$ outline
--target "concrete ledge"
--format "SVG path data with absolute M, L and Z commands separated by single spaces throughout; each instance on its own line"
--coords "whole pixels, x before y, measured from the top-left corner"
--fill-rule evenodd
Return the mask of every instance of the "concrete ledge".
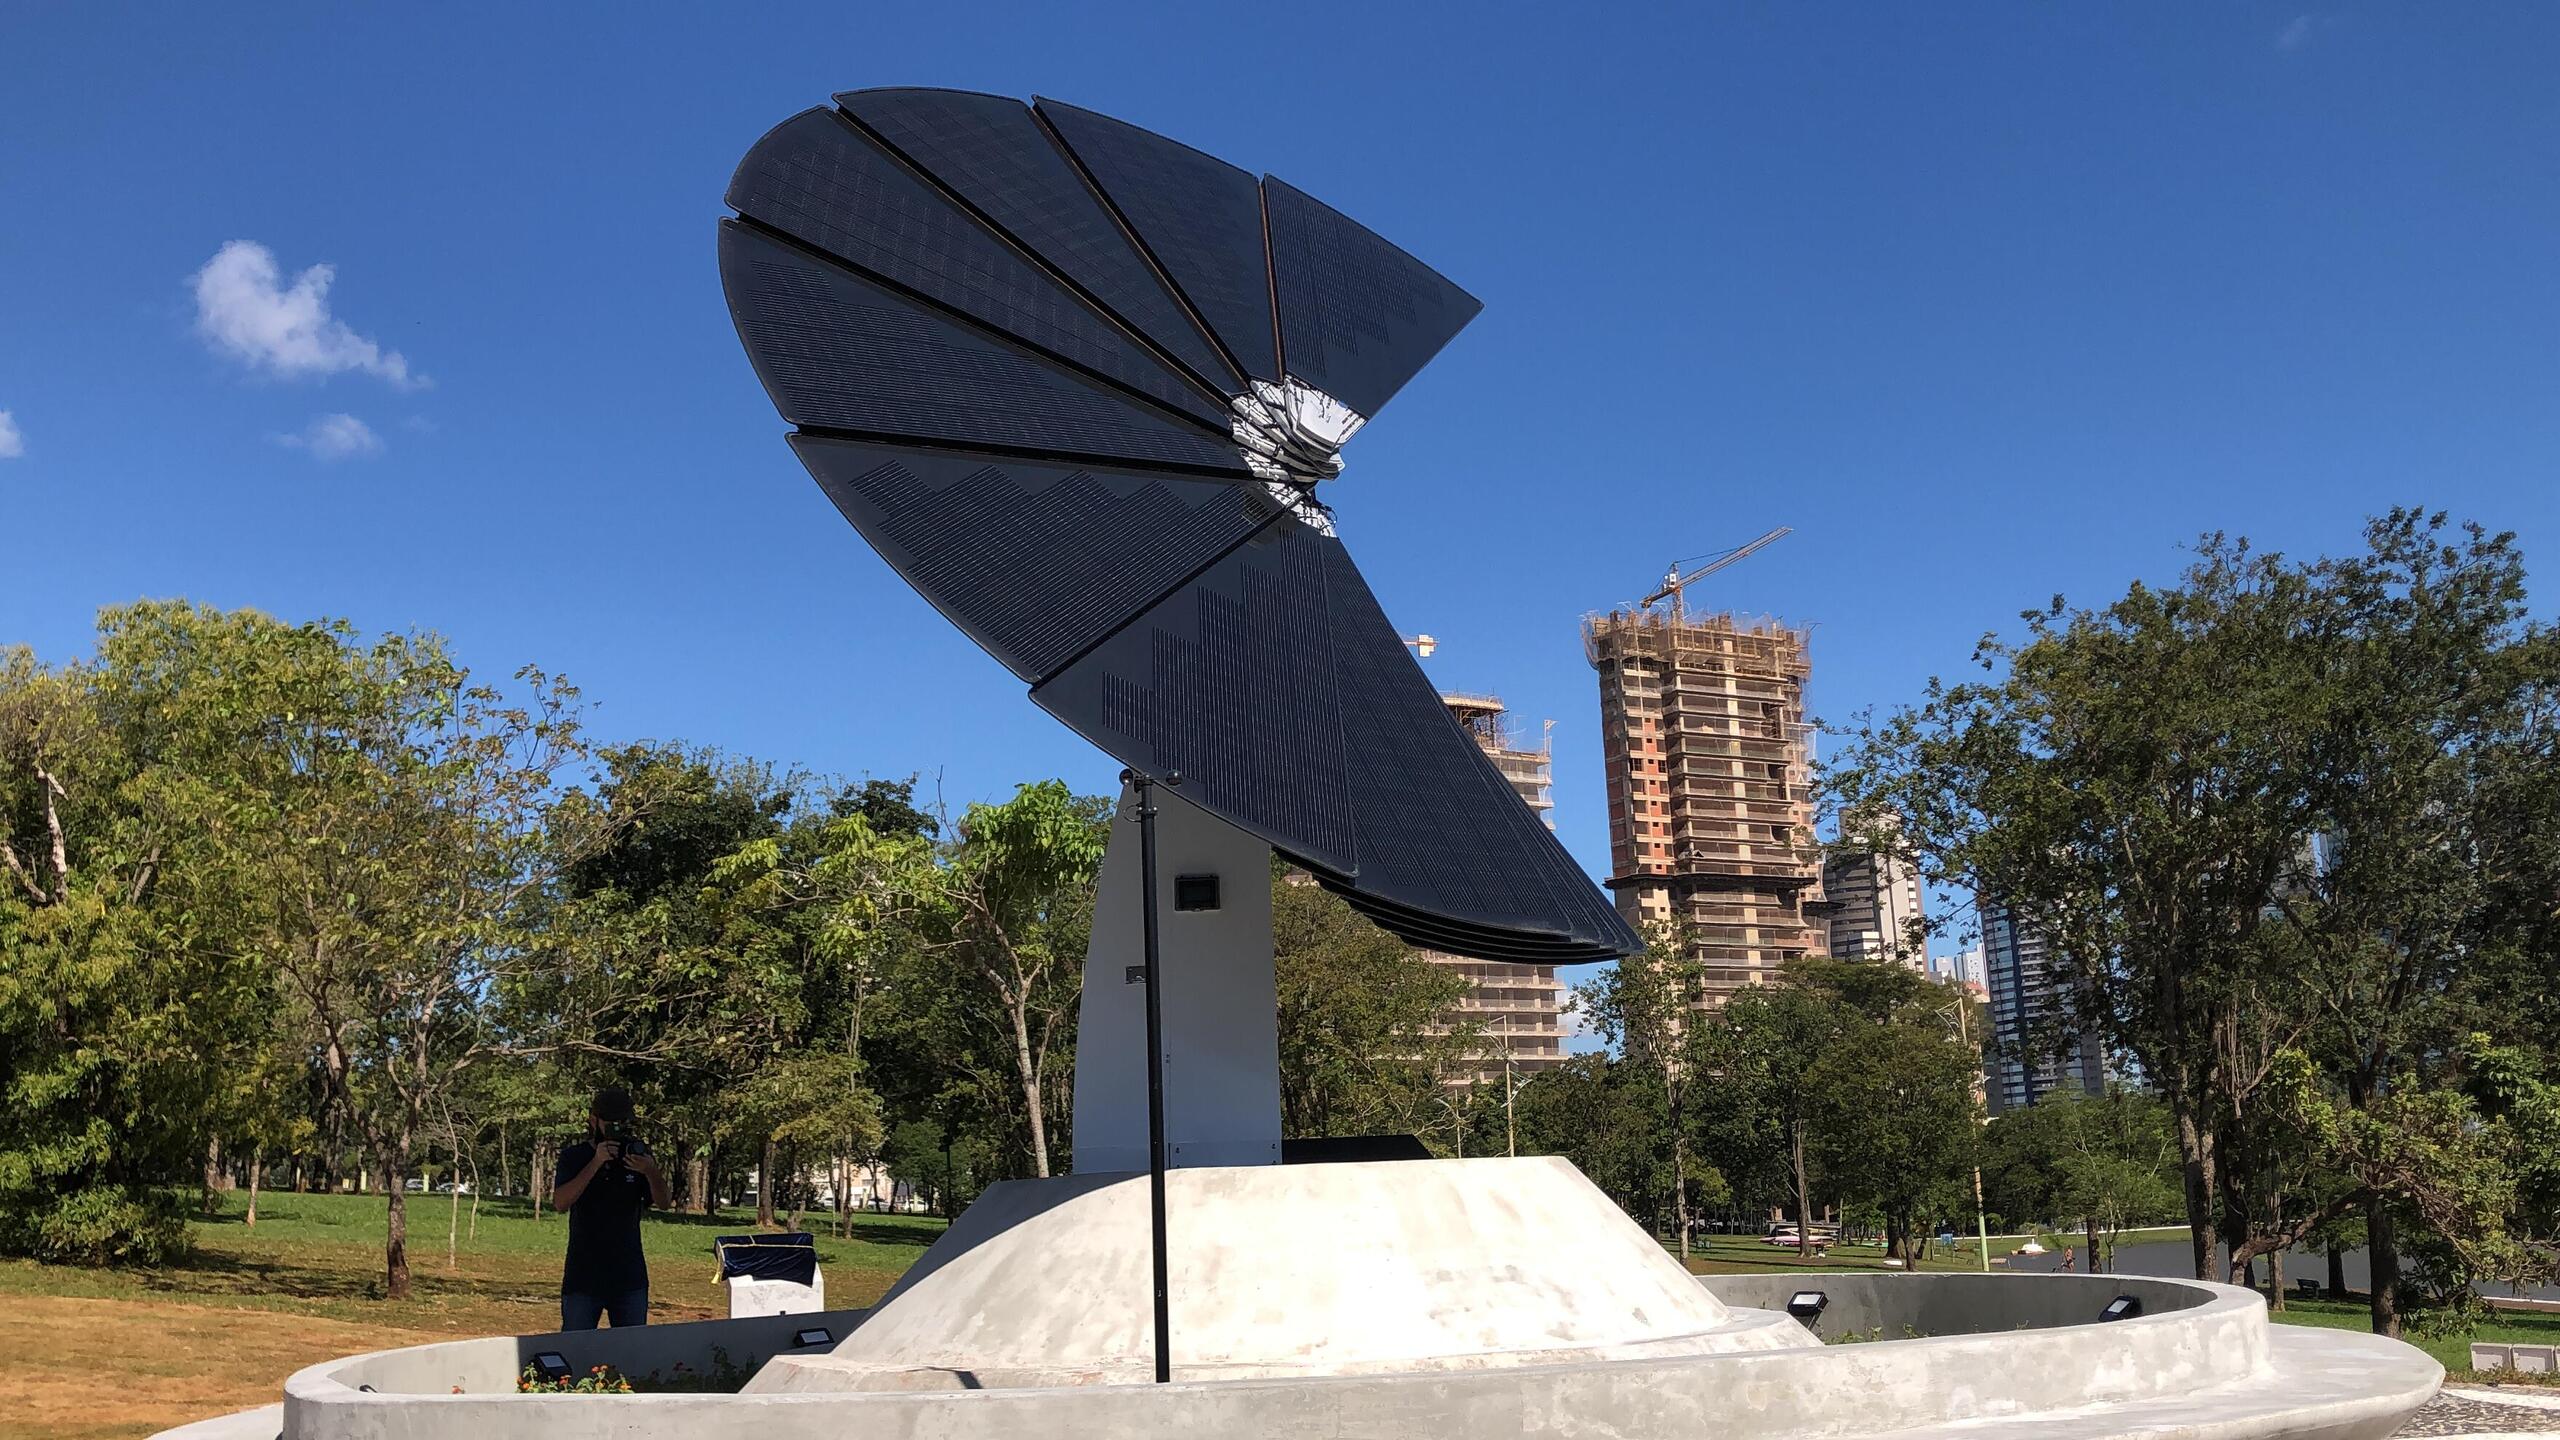
M 195 1422 L 158 1433 L 150 1440 L 278 1440 L 283 1430 L 283 1405 L 278 1403 Z
M 699 1375 L 730 1367 L 742 1382 L 773 1357 L 797 1349 L 826 1349 L 853 1331 L 870 1312 L 849 1310 L 453 1341 L 358 1355 L 305 1369 L 286 1381 L 288 1403 L 299 1387 L 312 1392 L 472 1398 L 499 1397 L 521 1402 L 516 1385 L 525 1366 L 542 1353 L 558 1353 L 575 1374 L 606 1364 L 632 1378 L 669 1377 L 681 1366 Z M 799 1333 L 826 1329 L 829 1340 L 805 1347 L 794 1344 Z
M 1916 1340 L 1780 1350 L 1455 1372 L 943 1392 L 736 1395 L 524 1396 L 511 1393 L 517 1357 L 563 1337 L 469 1341 L 359 1357 L 303 1370 L 287 1383 L 285 1440 L 627 1440 L 635 1435 L 765 1440 L 1020 1440 L 1024 1437 L 1249 1436 L 1291 1440 L 1606 1434 L 1617 1440 L 1808 1440 L 1892 1434 L 1899 1440 L 1989 1436 L 2090 1440 L 2135 1434 L 2209 1440 L 2381 1440 L 2435 1391 L 2442 1370 L 2413 1347 L 2349 1332 L 2271 1327 L 2253 1292 L 2197 1282 L 2149 1281 L 2144 1316 L 2107 1325 L 2034 1323 L 2089 1315 L 2134 1282 L 2108 1277 L 1919 1275 L 1715 1276 L 1708 1285 L 1727 1300 L 1766 1298 L 1781 1289 L 1826 1288 L 1846 1328 L 1960 1326 Z M 752 1351 L 764 1320 L 591 1333 L 573 1361 L 635 1368 L 641 1345 L 672 1363 L 684 1346 Z

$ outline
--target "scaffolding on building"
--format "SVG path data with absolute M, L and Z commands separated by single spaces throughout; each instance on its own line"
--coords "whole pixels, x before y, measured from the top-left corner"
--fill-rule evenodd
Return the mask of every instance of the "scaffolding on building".
M 1820 849 L 1814 835 L 1810 733 L 1803 697 L 1810 672 L 1808 631 L 1768 619 L 1631 607 L 1585 617 L 1584 649 L 1600 680 L 1612 850 L 1611 885 L 1630 920 L 1642 926 L 1676 921 L 1690 955 L 1702 965 L 1711 1001 L 1768 978 L 1789 959 L 1824 952 Z

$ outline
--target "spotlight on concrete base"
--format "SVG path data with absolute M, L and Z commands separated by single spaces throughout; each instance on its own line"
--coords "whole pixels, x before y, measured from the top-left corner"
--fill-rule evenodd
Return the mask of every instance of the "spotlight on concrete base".
M 2119 1295 L 2102 1309 L 2099 1320 L 2105 1322 L 2134 1318 L 2142 1315 L 2142 1302 L 2136 1297 L 2129 1295 Z
M 1785 1307 L 1788 1314 L 1810 1329 L 1827 1306 L 1827 1293 L 1820 1290 L 1800 1290 L 1792 1294 Z
M 558 1352 L 540 1352 L 531 1357 L 530 1366 L 543 1381 L 553 1383 L 565 1381 L 571 1375 L 571 1367 L 563 1355 Z

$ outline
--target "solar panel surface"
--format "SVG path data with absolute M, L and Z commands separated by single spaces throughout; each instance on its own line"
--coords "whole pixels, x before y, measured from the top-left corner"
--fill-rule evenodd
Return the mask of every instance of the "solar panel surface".
M 1034 701 L 1122 762 L 1159 778 L 1179 772 L 1183 797 L 1269 843 L 1380 924 L 1413 942 L 1496 960 L 1572 964 L 1632 952 L 1637 937 L 1446 710 L 1358 571 L 1301 469 L 1271 468 L 1272 404 L 1300 405 L 1323 423 L 1291 440 L 1318 449 L 1290 463 L 1330 471 L 1330 450 L 1389 400 L 1481 307 L 1443 276 L 1312 197 L 1131 125 L 1054 102 L 905 89 L 851 92 L 777 126 L 741 162 L 720 234 L 720 266 L 738 332 L 804 463 L 848 520 L 916 590 L 1030 687 Z

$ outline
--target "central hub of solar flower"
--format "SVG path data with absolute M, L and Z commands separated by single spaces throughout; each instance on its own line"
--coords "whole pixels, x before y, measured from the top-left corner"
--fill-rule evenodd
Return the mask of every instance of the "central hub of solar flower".
M 1241 448 L 1246 466 L 1259 478 L 1306 488 L 1341 474 L 1340 446 L 1365 423 L 1365 418 L 1328 394 L 1293 378 L 1277 384 L 1256 379 L 1231 404 L 1231 433 Z

